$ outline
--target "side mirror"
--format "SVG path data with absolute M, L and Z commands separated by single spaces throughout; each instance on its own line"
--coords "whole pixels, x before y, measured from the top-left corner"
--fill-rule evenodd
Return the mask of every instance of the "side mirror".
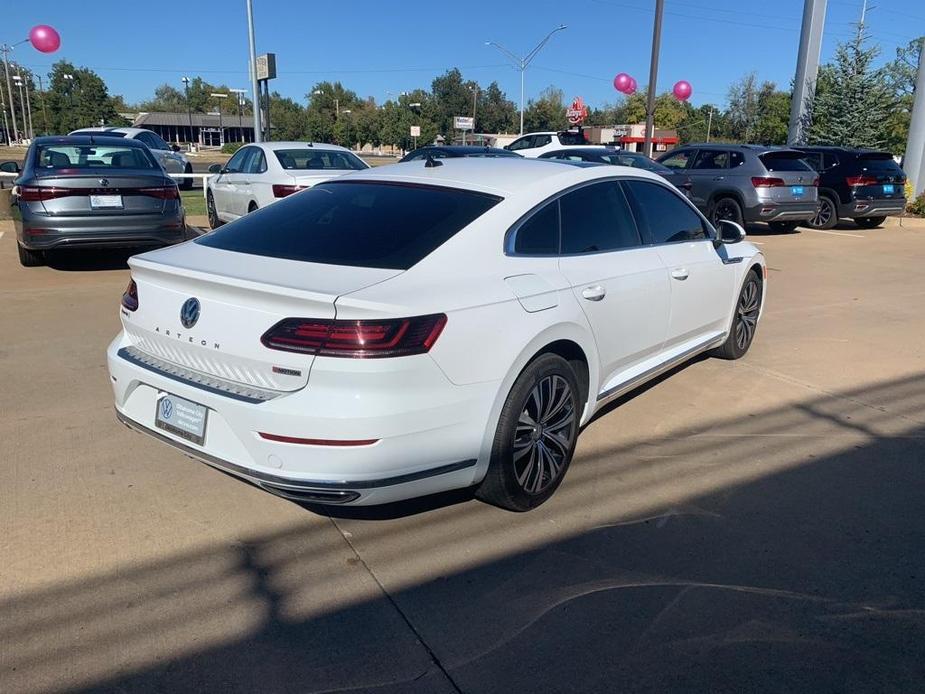
M 735 222 L 728 220 L 720 220 L 717 227 L 718 237 L 717 241 L 721 244 L 734 244 L 743 241 L 746 237 L 746 231 L 742 226 Z
M 17 174 L 21 172 L 20 166 L 17 162 L 13 161 L 6 161 L 1 163 L 0 164 L 0 171 L 6 173 Z
M 211 174 L 220 174 L 223 170 L 221 165 L 216 163 L 209 166 L 208 171 Z
M 171 150 L 175 152 L 179 152 L 182 150 L 181 149 L 178 144 L 175 144 L 171 145 Z

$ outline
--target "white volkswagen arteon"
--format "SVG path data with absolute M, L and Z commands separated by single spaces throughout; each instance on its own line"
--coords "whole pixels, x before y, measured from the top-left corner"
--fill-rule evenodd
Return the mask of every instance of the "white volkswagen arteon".
M 345 147 L 321 143 L 299 142 L 271 142 L 250 144 L 239 149 L 224 166 L 214 164 L 208 169 L 212 175 L 206 181 L 206 200 L 209 225 L 213 229 L 301 190 L 350 172 L 367 169 L 369 165 Z
M 375 504 L 476 485 L 478 497 L 511 510 L 527 510 L 545 501 L 561 483 L 571 461 L 580 427 L 606 403 L 700 352 L 735 360 L 749 349 L 762 310 L 766 272 L 764 259 L 735 223 L 723 223 L 718 234 L 690 202 L 658 176 L 636 168 L 579 165 L 510 158 L 412 162 L 358 172 L 318 185 L 191 242 L 131 258 L 132 279 L 122 299 L 122 330 L 107 352 L 118 419 L 200 460 L 288 498 L 322 503 Z

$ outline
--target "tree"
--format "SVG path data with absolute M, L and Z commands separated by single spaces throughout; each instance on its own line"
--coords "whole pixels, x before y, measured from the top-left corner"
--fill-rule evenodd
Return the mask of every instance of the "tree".
M 567 128 L 568 124 L 565 112 L 566 108 L 563 91 L 553 86 L 549 86 L 541 92 L 537 100 L 529 100 L 524 115 L 524 132 L 551 130 L 561 130 Z
M 874 70 L 872 64 L 880 51 L 876 46 L 867 48 L 863 24 L 859 24 L 854 38 L 850 41 L 838 43 L 833 61 L 821 67 L 808 116 L 808 140 L 815 144 L 835 144 L 847 147 L 884 147 L 889 139 L 888 117 L 894 106 L 895 100 L 883 70 Z
M 302 106 L 290 98 L 285 98 L 275 91 L 270 95 L 270 123 L 274 140 L 302 140 L 308 138 L 308 114 Z
M 741 142 L 752 142 L 754 139 L 760 114 L 759 95 L 760 89 L 758 85 L 755 72 L 751 72 L 745 75 L 730 86 L 727 97 L 728 105 L 726 113 L 730 134 L 735 139 Z
M 896 50 L 896 58 L 884 67 L 884 72 L 897 101 L 888 118 L 886 147 L 893 153 L 901 154 L 905 151 L 914 100 L 915 85 L 921 53 L 923 37 L 919 37 Z
M 352 111 L 362 102 L 357 94 L 351 90 L 346 89 L 339 81 L 333 83 L 325 81 L 313 86 L 305 96 L 308 101 L 308 125 L 311 138 L 321 142 L 337 142 L 337 134 L 343 136 L 346 131 L 342 125 L 335 134 L 335 126 L 340 117 L 341 112 L 348 110 Z
M 758 94 L 758 117 L 755 126 L 754 141 L 762 144 L 779 145 L 787 144 L 791 98 L 790 93 L 777 90 L 774 82 L 763 82 Z
M 480 92 L 476 122 L 477 128 L 480 132 L 491 133 L 501 133 L 514 132 L 519 126 L 517 109 L 513 102 L 507 99 L 504 93 L 496 82 L 492 82 L 488 87 Z
M 458 116 L 472 115 L 473 90 L 479 89 L 477 83 L 473 81 L 464 81 L 461 73 L 456 67 L 431 81 L 431 97 L 433 101 L 433 107 L 432 115 L 440 132 L 449 138 L 453 130 L 453 117 Z
M 121 125 L 124 121 L 117 113 L 104 81 L 92 70 L 85 68 L 77 68 L 72 63 L 62 60 L 52 66 L 49 88 L 45 94 L 49 125 L 49 130 L 54 133 L 66 133 L 77 128 L 94 126 L 102 124 L 111 125 Z M 64 79 L 65 74 L 71 75 L 74 79 Z

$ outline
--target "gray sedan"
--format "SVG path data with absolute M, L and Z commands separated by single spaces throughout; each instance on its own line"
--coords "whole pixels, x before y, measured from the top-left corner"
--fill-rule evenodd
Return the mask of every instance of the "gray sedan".
M 46 250 L 65 248 L 133 247 L 172 244 L 186 239 L 185 216 L 176 183 L 166 175 L 149 150 L 141 142 L 102 136 L 83 135 L 79 136 L 37 138 L 27 151 L 23 169 L 15 182 L 11 202 L 20 260 L 25 267 L 44 264 Z M 17 168 L 5 163 L 4 169 Z

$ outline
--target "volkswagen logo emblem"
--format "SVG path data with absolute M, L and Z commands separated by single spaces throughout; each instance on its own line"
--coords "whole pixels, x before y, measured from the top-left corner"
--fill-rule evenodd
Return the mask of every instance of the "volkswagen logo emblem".
M 180 321 L 184 328 L 190 329 L 197 323 L 200 313 L 200 303 L 198 299 L 194 298 L 188 298 L 183 304 L 180 311 Z
M 100 178 L 102 179 L 99 179 L 99 184 L 103 187 L 108 187 L 110 183 L 108 179 L 104 178 Z
M 161 401 L 161 414 L 163 419 L 168 420 L 171 418 L 173 410 L 173 405 L 172 401 L 168 398 L 163 398 Z

